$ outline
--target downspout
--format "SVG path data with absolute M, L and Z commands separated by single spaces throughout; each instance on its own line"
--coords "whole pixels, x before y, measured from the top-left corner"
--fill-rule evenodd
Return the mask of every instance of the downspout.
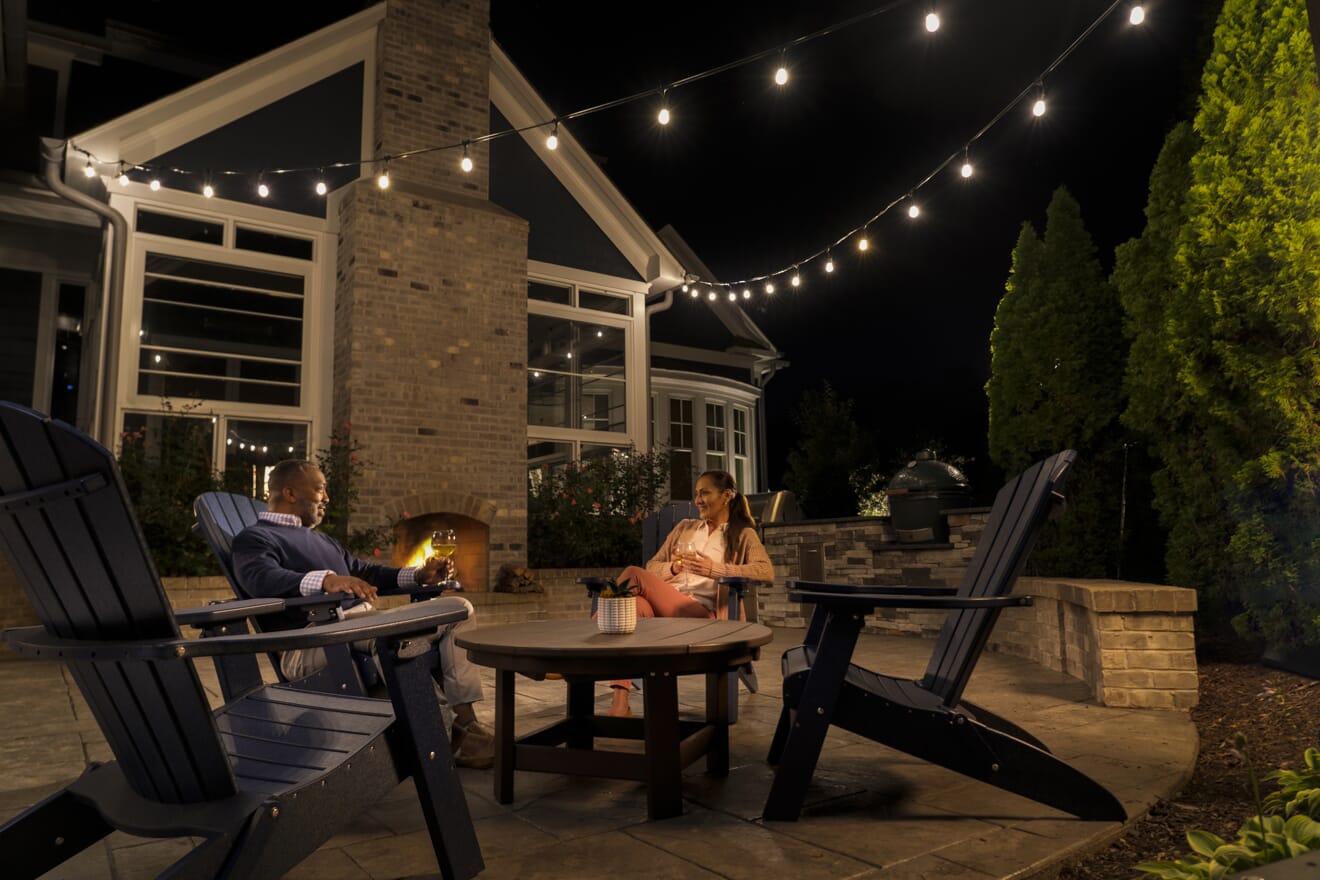
M 754 381 L 755 385 L 761 392 L 757 408 L 757 479 L 762 491 L 770 491 L 771 487 L 768 478 L 768 453 L 765 388 L 780 368 L 780 362 L 776 360 L 759 372 Z
M 94 393 L 80 395 L 77 419 L 80 428 L 91 431 L 104 446 L 111 447 L 116 433 L 115 416 L 115 371 L 109 367 L 118 360 L 107 355 L 117 347 L 121 328 L 123 292 L 128 236 L 127 219 L 107 205 L 65 184 L 61 176 L 67 145 L 66 141 L 42 137 L 41 142 L 42 180 L 52 192 L 70 202 L 93 212 L 106 221 L 102 231 L 109 237 L 110 271 L 101 302 L 88 303 L 84 311 L 88 325 L 84 334 L 85 345 L 79 374 L 90 377 Z M 84 388 L 90 383 L 83 379 Z
M 648 414 L 651 414 L 651 408 L 653 404 L 651 377 L 652 373 L 651 356 L 651 329 L 650 320 L 653 315 L 669 309 L 673 305 L 674 297 L 672 287 L 665 291 L 664 298 L 659 302 L 647 305 L 645 311 L 645 323 L 647 338 L 647 352 L 645 378 L 645 397 Z M 656 445 L 656 438 L 650 435 L 656 418 L 647 418 L 648 442 L 650 446 L 647 451 L 652 453 Z

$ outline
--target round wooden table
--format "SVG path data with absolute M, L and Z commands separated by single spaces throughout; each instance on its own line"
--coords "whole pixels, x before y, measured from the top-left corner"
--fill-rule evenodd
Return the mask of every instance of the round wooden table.
M 468 650 L 472 662 L 496 669 L 494 794 L 498 803 L 512 802 L 514 769 L 638 780 L 647 783 L 648 816 L 655 819 L 682 815 L 681 770 L 705 754 L 708 774 L 728 774 L 728 674 L 759 656 L 759 649 L 773 639 L 769 628 L 750 622 L 670 618 L 643 618 L 632 634 L 600 634 L 594 620 L 544 621 L 477 627 L 456 637 L 455 644 Z M 547 673 L 560 673 L 568 685 L 566 718 L 514 739 L 515 674 L 541 678 Z M 594 714 L 595 681 L 638 678 L 643 680 L 644 716 L 616 718 Z M 707 676 L 705 721 L 685 721 L 678 718 L 677 676 L 700 673 Z M 596 737 L 643 740 L 644 754 L 596 748 Z

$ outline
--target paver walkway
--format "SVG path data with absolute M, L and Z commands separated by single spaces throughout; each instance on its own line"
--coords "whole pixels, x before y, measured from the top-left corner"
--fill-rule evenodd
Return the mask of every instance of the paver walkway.
M 731 774 L 725 779 L 706 778 L 699 760 L 684 776 L 684 816 L 648 823 L 644 788 L 638 783 L 519 772 L 514 803 L 500 806 L 493 800 L 491 771 L 461 771 L 490 878 L 768 878 L 1023 878 L 1104 842 L 1120 829 L 1116 823 L 1084 822 L 833 728 L 828 736 L 802 819 L 793 824 L 758 819 L 773 773 L 764 760 L 780 707 L 779 653 L 799 640 L 802 631 L 777 629 L 758 666 L 762 692 L 742 695 L 740 721 L 731 731 Z M 1197 749 L 1196 731 L 1185 712 L 1099 708 L 1083 683 L 1016 658 L 985 654 L 967 690 L 967 698 L 1019 723 L 1064 758 L 1112 789 L 1133 816 L 1179 788 L 1191 773 Z M 3 660 L 0 671 L 0 822 L 79 775 L 86 763 L 112 758 L 84 702 L 60 665 L 23 660 Z M 362 816 L 353 831 L 339 834 L 287 876 L 301 880 L 370 880 L 439 876 L 410 781 Z M 116 833 L 48 876 L 75 880 L 148 878 L 182 853 L 187 842 L 146 840 Z M 928 640 L 863 634 L 855 656 L 860 664 L 892 674 L 920 677 L 933 645 Z M 534 727 L 563 713 L 563 682 L 518 681 L 518 730 Z M 682 710 L 700 713 L 705 684 L 694 676 L 679 685 Z M 494 673 L 484 670 L 488 696 L 479 713 L 490 718 Z M 213 701 L 220 698 L 208 666 L 199 664 Z M 598 693 L 602 713 L 610 698 L 603 684 Z

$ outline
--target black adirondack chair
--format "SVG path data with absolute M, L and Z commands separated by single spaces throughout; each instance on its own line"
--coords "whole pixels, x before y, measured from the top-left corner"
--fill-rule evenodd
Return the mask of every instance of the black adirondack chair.
M 642 552 L 639 564 L 643 566 L 657 553 L 674 527 L 682 520 L 700 517 L 696 505 L 690 502 L 672 502 L 644 519 Z M 733 620 L 745 619 L 757 623 L 756 582 L 744 577 L 723 577 L 715 580 L 729 590 L 728 605 L 728 619 Z M 753 666 L 748 664 L 739 669 L 737 675 L 729 677 L 729 722 L 736 723 L 738 716 L 738 685 L 740 681 L 754 694 L 760 686 Z M 595 613 L 598 596 L 605 585 L 605 579 L 598 577 L 579 577 L 578 582 L 585 585 L 591 600 L 591 612 Z M 640 679 L 633 681 L 640 688 Z
M 468 879 L 484 866 L 434 694 L 431 674 L 439 660 L 433 637 L 437 626 L 466 618 L 464 606 L 444 600 L 314 628 L 270 634 L 244 632 L 191 640 L 181 637 L 179 624 L 219 625 L 283 607 L 278 598 L 221 604 L 190 612 L 172 612 L 124 490 L 123 482 L 108 451 L 75 429 L 14 403 L 0 402 L 0 543 L 43 625 L 3 631 L 6 644 L 21 655 L 66 663 L 117 760 L 92 767 L 67 787 L 0 826 L 0 860 L 5 878 L 36 878 L 117 829 L 141 836 L 201 838 L 201 842 L 160 876 L 174 878 L 278 878 L 404 779 L 413 777 L 442 876 Z M 366 638 L 376 639 L 392 701 L 318 693 L 278 685 L 258 686 L 213 712 L 194 667 L 195 659 L 324 646 Z
M 213 552 L 236 598 L 243 599 L 254 598 L 245 591 L 235 575 L 232 556 L 232 543 L 240 531 L 257 521 L 258 513 L 267 510 L 266 502 L 242 494 L 223 492 L 206 492 L 194 499 L 195 530 L 201 535 Z M 288 681 L 281 671 L 278 656 L 272 654 L 269 659 L 280 680 L 298 688 L 353 695 L 380 695 L 380 683 L 376 664 L 372 656 L 353 652 L 348 644 L 325 649 L 327 664 L 325 668 L 303 679 Z M 285 606 L 300 608 L 307 624 L 320 624 L 338 619 L 340 598 L 321 595 L 285 599 Z M 419 586 L 407 591 L 386 589 L 379 590 L 381 595 L 407 594 L 415 601 L 432 598 L 451 585 Z M 225 670 L 220 679 L 221 688 L 227 699 L 246 689 L 250 684 L 233 670 Z M 288 625 L 280 614 L 253 617 L 252 624 L 257 631 L 275 631 Z
M 1125 809 L 1107 789 L 1050 753 L 1041 742 L 1013 723 L 962 699 L 962 694 L 1002 607 L 1031 604 L 1030 598 L 1009 595 L 1045 521 L 1064 504 L 1060 487 L 1076 456 L 1068 449 L 1032 466 L 1000 490 L 973 559 L 958 590 L 789 582 L 791 599 L 816 605 L 804 644 L 786 651 L 782 659 L 784 707 L 768 758 L 778 765 L 763 815 L 768 820 L 797 820 L 829 726 L 833 724 L 912 755 L 1089 820 L 1125 820 Z M 850 663 L 865 616 L 877 608 L 949 609 L 924 677 L 914 682 L 880 674 Z

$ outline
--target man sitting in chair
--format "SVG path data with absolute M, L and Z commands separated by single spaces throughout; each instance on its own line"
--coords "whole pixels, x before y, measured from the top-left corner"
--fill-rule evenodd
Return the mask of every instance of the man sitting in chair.
M 369 563 L 352 556 L 336 540 L 314 529 L 323 520 L 329 499 L 323 472 L 309 461 L 284 460 L 274 467 L 269 475 L 267 511 L 235 537 L 232 547 L 235 576 L 251 596 L 283 598 L 322 594 L 343 594 L 343 614 L 374 613 L 371 603 L 379 589 L 439 583 L 448 577 L 450 560 L 433 557 L 419 568 L 397 568 Z M 438 642 L 441 664 L 436 683 L 442 697 L 442 716 L 453 718 L 450 738 L 457 766 L 484 769 L 493 765 L 493 734 L 477 720 L 471 704 L 484 698 L 478 671 L 469 663 L 466 652 L 453 647 L 454 630 L 471 625 L 475 609 L 464 599 L 469 615 L 466 621 L 441 628 Z M 280 666 L 285 679 L 297 680 L 326 667 L 325 653 L 320 648 L 282 652 Z M 352 648 L 359 653 L 375 653 L 375 641 L 355 643 Z M 291 625 L 301 625 L 301 619 L 291 618 Z

